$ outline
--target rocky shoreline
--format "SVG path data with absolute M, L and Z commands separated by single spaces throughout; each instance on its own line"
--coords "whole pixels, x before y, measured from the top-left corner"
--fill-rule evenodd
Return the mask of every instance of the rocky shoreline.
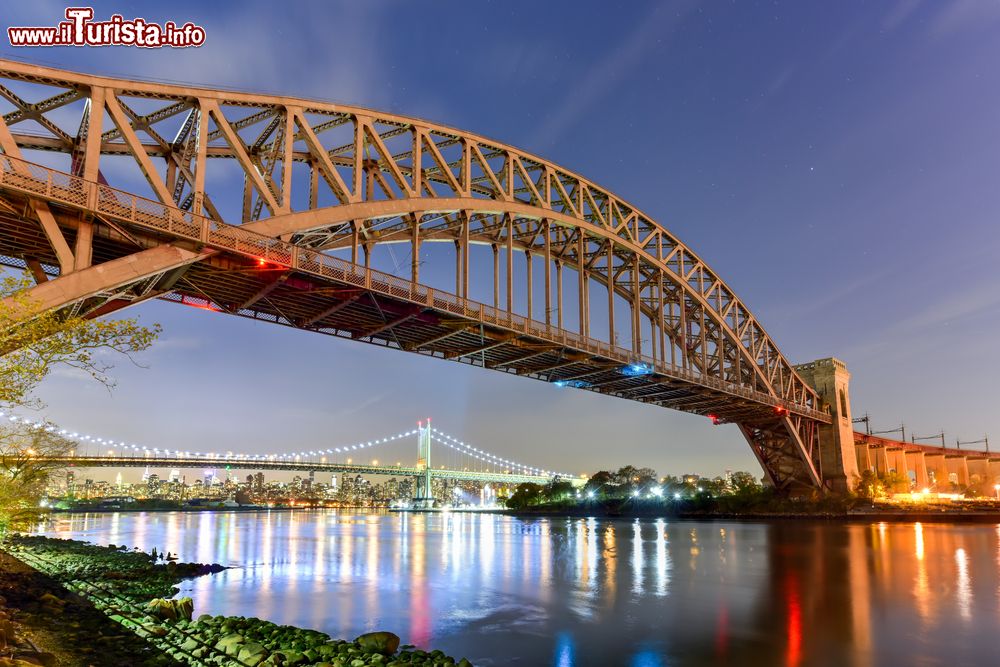
M 91 642 L 73 638 L 71 646 L 80 647 L 81 665 L 170 665 L 256 667 L 343 667 L 423 665 L 472 667 L 468 660 L 451 658 L 440 651 L 423 651 L 411 646 L 399 647 L 399 637 L 389 632 L 368 633 L 352 641 L 336 640 L 322 632 L 276 624 L 252 617 L 194 616 L 191 598 L 171 599 L 180 590 L 174 585 L 183 579 L 225 570 L 222 565 L 158 562 L 154 555 L 113 545 L 102 547 L 78 541 L 34 536 L 12 536 L 2 545 L 7 557 L 16 559 L 48 586 L 60 588 L 116 623 L 110 626 L 132 631 L 109 642 L 103 640 L 99 653 Z

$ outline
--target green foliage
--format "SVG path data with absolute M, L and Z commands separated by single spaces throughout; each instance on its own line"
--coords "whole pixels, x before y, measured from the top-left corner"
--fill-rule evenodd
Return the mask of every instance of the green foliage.
M 751 473 L 743 471 L 737 471 L 730 476 L 730 486 L 734 495 L 739 496 L 747 496 L 759 493 L 763 486 Z
M 148 328 L 139 325 L 136 319 L 107 320 L 87 319 L 68 315 L 60 311 L 35 311 L 28 293 L 30 279 L 6 276 L 0 279 L 0 387 L 0 405 L 14 406 L 27 404 L 31 391 L 57 366 L 68 366 L 88 374 L 102 384 L 111 387 L 115 384 L 109 373 L 112 367 L 106 352 L 116 353 L 130 359 L 132 354 L 148 349 L 160 332 L 159 324 Z
M 891 472 L 879 474 L 871 470 L 863 470 L 859 476 L 854 489 L 855 495 L 864 500 L 873 501 L 884 498 L 893 493 L 904 493 L 909 491 L 911 486 L 909 478 L 904 474 L 897 472 Z
M 0 428 L 0 535 L 4 535 L 8 530 L 19 529 L 39 518 L 43 511 L 39 504 L 50 475 L 62 466 L 44 461 L 45 457 L 67 455 L 75 445 L 59 435 L 51 425 L 37 426 L 4 421 Z
M 617 500 L 622 500 L 630 498 L 637 492 L 643 496 L 647 495 L 652 488 L 659 485 L 655 471 L 649 468 L 638 468 L 634 466 L 626 465 L 614 472 L 600 471 L 594 474 L 583 487 L 583 495 L 586 499 Z
M 514 509 L 524 509 L 528 507 L 540 505 L 563 505 L 576 502 L 576 489 L 570 481 L 556 478 L 543 486 L 533 483 L 523 483 L 517 486 L 512 494 L 504 501 L 507 508 Z
M 860 475 L 857 483 L 855 486 L 855 493 L 860 497 L 867 500 L 873 501 L 885 494 L 884 486 L 874 471 L 870 470 L 863 470 Z
M 506 501 L 506 507 L 513 509 L 523 509 L 530 506 L 538 504 L 543 497 L 543 486 L 533 483 L 522 483 L 517 486 L 514 492 Z
M 904 473 L 897 471 L 892 471 L 879 475 L 879 479 L 886 493 L 908 493 L 911 489 L 911 483 L 909 477 Z
M 583 488 L 584 496 L 588 498 L 592 496 L 596 498 L 605 498 L 607 487 L 612 486 L 612 473 L 605 471 L 600 471 L 591 476 Z
M 28 290 L 32 284 L 29 278 L 6 276 L 0 278 L 0 407 L 39 407 L 39 401 L 31 399 L 31 392 L 57 366 L 72 367 L 85 373 L 110 389 L 115 384 L 109 373 L 112 367 L 108 353 L 121 355 L 132 361 L 132 354 L 148 349 L 160 332 L 160 326 L 142 327 L 135 319 L 109 320 L 86 319 L 56 311 L 41 311 L 33 305 Z M 0 536 L 33 520 L 40 514 L 39 501 L 50 475 L 58 468 L 44 461 L 45 456 L 65 455 L 74 445 L 58 435 L 51 424 L 33 425 L 5 421 L 0 428 Z
M 555 478 L 545 486 L 543 493 L 547 501 L 552 502 L 556 502 L 566 500 L 575 497 L 575 489 L 572 483 L 567 480 L 563 480 Z

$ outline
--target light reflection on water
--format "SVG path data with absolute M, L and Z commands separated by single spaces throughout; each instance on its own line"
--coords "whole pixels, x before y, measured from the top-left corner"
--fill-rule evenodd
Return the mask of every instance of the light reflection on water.
M 60 514 L 49 534 L 175 552 L 181 559 L 228 564 L 234 569 L 184 583 L 182 594 L 194 597 L 196 613 L 260 616 L 278 622 L 320 629 L 340 638 L 382 628 L 400 634 L 404 642 L 469 657 L 476 665 L 786 665 L 834 664 L 855 667 L 892 664 L 941 665 L 996 664 L 1000 648 L 1000 528 L 995 525 L 676 522 L 664 520 L 544 519 L 521 520 L 499 515 L 300 512 Z

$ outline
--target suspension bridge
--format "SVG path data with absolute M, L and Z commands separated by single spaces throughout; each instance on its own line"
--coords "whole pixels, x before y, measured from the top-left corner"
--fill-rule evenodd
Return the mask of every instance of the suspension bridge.
M 206 452 L 153 447 L 61 429 L 48 423 L 6 414 L 0 410 L 0 418 L 51 432 L 77 444 L 76 450 L 64 455 L 38 455 L 32 457 L 43 462 L 81 468 L 171 468 L 240 469 L 262 471 L 289 471 L 335 473 L 353 473 L 417 478 L 417 498 L 429 498 L 432 479 L 447 479 L 504 484 L 536 483 L 544 484 L 560 478 L 580 486 L 585 480 L 568 473 L 541 469 L 511 460 L 473 446 L 432 426 L 430 419 L 419 422 L 416 429 L 348 445 L 291 452 L 248 454 L 229 452 Z M 390 443 L 403 442 L 408 438 L 417 438 L 417 456 L 413 465 L 378 463 Z M 453 453 L 444 464 L 433 466 L 439 455 L 432 456 L 432 449 Z

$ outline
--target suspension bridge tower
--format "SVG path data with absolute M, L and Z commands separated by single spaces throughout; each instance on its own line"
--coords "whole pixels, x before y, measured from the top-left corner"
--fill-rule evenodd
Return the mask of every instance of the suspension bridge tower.
M 431 480 L 431 421 L 429 417 L 426 422 L 418 422 L 418 453 L 417 468 L 423 470 L 423 475 L 417 479 L 416 492 L 414 499 L 414 508 L 433 508 L 434 502 Z

